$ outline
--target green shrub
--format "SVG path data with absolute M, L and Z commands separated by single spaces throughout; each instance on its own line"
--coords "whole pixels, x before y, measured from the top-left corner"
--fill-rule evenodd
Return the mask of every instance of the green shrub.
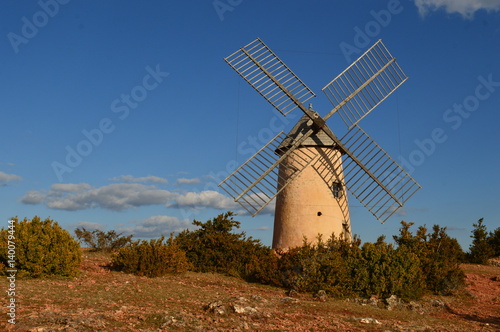
M 492 233 L 491 231 L 488 240 L 488 242 L 493 249 L 495 258 L 496 257 L 500 257 L 500 227 L 497 227 Z
M 346 263 L 341 256 L 341 252 L 334 247 L 336 240 L 330 240 L 325 244 L 319 236 L 316 246 L 312 246 L 306 238 L 302 247 L 292 248 L 286 251 L 278 251 L 280 256 L 279 267 L 281 285 L 286 288 L 301 292 L 306 292 L 317 293 L 320 289 L 328 292 L 331 296 L 340 297 L 346 295 L 346 286 L 348 282 L 348 272 Z
M 161 238 L 148 241 L 144 240 L 138 240 L 120 249 L 112 255 L 112 267 L 117 270 L 141 276 L 154 277 L 159 277 L 168 274 L 185 272 L 189 269 L 190 265 L 186 257 L 185 252 L 180 249 L 178 245 L 174 243 L 172 236 L 164 243 L 165 239 L 163 235 Z
M 386 298 L 392 295 L 396 295 L 404 299 L 417 299 L 423 295 L 425 289 L 424 280 L 420 268 L 420 262 L 419 258 L 405 247 L 401 247 L 394 249 L 392 245 L 386 243 L 384 237 L 380 237 L 376 243 L 366 243 L 362 246 L 360 255 L 357 255 L 357 259 L 351 261 L 357 265 L 350 264 L 351 274 L 354 278 L 353 283 L 354 291 L 361 296 L 366 297 L 374 295 L 380 298 Z
M 239 228 L 240 222 L 234 220 L 235 215 L 231 212 L 227 212 L 203 223 L 194 219 L 193 224 L 200 228 L 193 231 L 186 230 L 178 234 L 175 241 L 186 254 L 188 260 L 192 263 L 194 272 L 212 272 L 221 273 L 242 278 L 249 281 L 260 282 L 266 284 L 277 284 L 277 257 L 270 248 L 263 245 L 257 240 L 247 238 L 245 233 L 233 233 L 233 228 Z
M 376 243 L 366 243 L 360 248 L 361 241 L 355 237 L 352 243 L 332 237 L 325 244 L 319 237 L 317 245 L 313 246 L 309 243 L 305 242 L 303 246 L 280 253 L 279 269 L 283 287 L 298 291 L 315 293 L 321 289 L 327 291 L 330 295 L 335 297 L 356 296 L 369 297 L 373 295 L 383 298 L 394 294 L 404 299 L 417 299 L 423 295 L 425 289 L 424 278 L 420 269 L 420 261 L 417 256 L 404 247 L 395 249 L 389 244 L 385 243 L 384 238 L 380 237 Z
M 82 254 L 78 242 L 74 240 L 68 232 L 60 227 L 58 223 L 48 218 L 42 221 L 37 215 L 31 220 L 25 219 L 19 223 L 18 218 L 13 218 L 14 231 L 9 234 L 14 235 L 15 249 L 15 264 L 19 277 L 29 277 L 33 278 L 53 276 L 72 277 L 78 275 Z M 9 229 L 0 229 L 0 262 L 6 266 L 9 259 L 7 247 L 9 233 Z
M 131 243 L 133 235 L 125 236 L 120 236 L 124 233 L 117 233 L 113 230 L 109 231 L 106 233 L 100 230 L 96 230 L 90 231 L 83 227 L 75 229 L 75 234 L 78 240 L 83 242 L 94 251 L 113 251 L 123 247 L 130 243 Z
M 415 236 L 409 230 L 413 224 L 401 221 L 400 236 L 394 236 L 394 239 L 400 248 L 405 248 L 410 252 L 416 255 L 420 261 L 420 268 L 425 279 L 426 289 L 436 294 L 449 295 L 460 289 L 464 286 L 464 275 L 459 265 L 463 258 L 464 254 L 456 239 L 450 238 L 446 232 L 446 228 L 441 228 L 437 225 L 433 225 L 433 234 L 428 234 L 426 227 L 420 226 Z
M 483 223 L 483 218 L 479 219 L 477 224 L 473 224 L 474 230 L 473 228 L 471 237 L 473 240 L 467 255 L 467 259 L 470 263 L 479 264 L 487 264 L 489 259 L 493 257 L 498 254 L 500 250 L 498 247 L 500 236 L 500 232 L 498 228 L 494 233 L 488 234 L 486 226 Z

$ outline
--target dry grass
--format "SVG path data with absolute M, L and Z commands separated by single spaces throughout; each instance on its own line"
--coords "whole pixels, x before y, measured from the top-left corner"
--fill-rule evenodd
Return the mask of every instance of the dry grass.
M 347 301 L 330 299 L 326 302 L 320 302 L 307 293 L 294 296 L 298 301 L 287 299 L 283 289 L 256 284 L 250 284 L 238 279 L 214 274 L 189 273 L 152 279 L 111 271 L 107 267 L 110 255 L 86 252 L 80 277 L 73 279 L 18 280 L 16 286 L 18 294 L 17 325 L 8 324 L 5 312 L 6 298 L 2 298 L 2 316 L 0 329 L 24 331 L 213 331 L 236 331 L 243 330 L 270 331 L 315 331 L 326 330 L 359 331 L 492 331 L 500 329 L 498 315 L 500 308 L 498 303 L 500 283 L 491 278 L 500 275 L 500 267 L 488 267 L 464 266 L 470 286 L 471 297 L 439 298 L 446 305 L 435 307 L 431 301 L 437 297 L 426 298 L 419 303 L 420 307 L 415 310 L 401 309 L 389 310 Z M 207 304 L 219 301 L 226 310 L 225 314 L 218 314 L 205 309 Z M 237 313 L 231 309 L 235 306 L 256 308 L 254 313 Z M 486 292 L 496 294 L 496 298 L 481 298 L 482 286 L 490 288 Z M 379 323 L 362 323 L 359 318 L 375 318 Z M 7 289 L 7 279 L 2 277 L 0 287 Z M 481 307 L 481 301 L 486 301 L 482 313 L 472 310 Z

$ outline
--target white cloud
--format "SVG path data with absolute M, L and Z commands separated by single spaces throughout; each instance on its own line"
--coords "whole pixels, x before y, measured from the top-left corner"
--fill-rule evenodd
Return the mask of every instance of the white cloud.
M 19 176 L 14 174 L 8 174 L 0 171 L 0 182 L 21 181 L 23 179 Z
M 421 15 L 424 16 L 430 12 L 438 10 L 442 8 L 448 13 L 457 13 L 461 15 L 465 18 L 471 19 L 476 11 L 480 10 L 495 11 L 500 11 L 500 0 L 415 0 L 415 3 Z
M 173 200 L 175 201 L 168 206 L 179 208 L 188 208 L 207 207 L 219 209 L 234 209 L 240 206 L 230 198 L 221 194 L 221 193 L 214 191 L 203 191 L 201 192 L 189 192 L 178 196 Z
M 85 228 L 85 229 L 90 231 L 97 230 L 102 230 L 104 229 L 104 225 L 94 222 L 82 221 L 75 223 L 75 228 Z
M 118 228 L 118 231 L 127 234 L 131 234 L 135 237 L 144 238 L 153 238 L 158 237 L 161 235 L 169 236 L 170 233 L 178 233 L 186 229 L 190 229 L 191 230 L 197 228 L 186 219 L 185 220 L 181 220 L 176 217 L 161 215 L 153 216 L 140 221 L 136 225 Z
M 149 205 L 153 205 L 166 204 L 170 199 L 174 198 L 177 194 L 164 190 L 158 189 L 152 185 L 148 185 L 129 183 L 112 184 L 96 188 L 91 187 L 90 185 L 81 183 L 82 184 L 61 184 L 53 185 L 50 191 L 38 191 L 34 190 L 30 191 L 19 200 L 23 203 L 30 204 L 38 204 L 43 202 L 49 208 L 72 211 L 93 208 L 102 208 L 117 211 Z
M 200 183 L 200 179 L 196 178 L 190 178 L 192 179 L 184 178 L 179 178 L 176 183 L 177 184 L 188 184 L 188 185 L 192 184 L 196 184 Z
M 149 175 L 145 177 L 135 177 L 131 175 L 123 175 L 118 177 L 114 177 L 110 179 L 109 180 L 117 182 L 124 182 L 128 183 L 132 182 L 147 183 L 160 183 L 164 184 L 168 183 L 167 179 L 166 179 L 156 176 Z
M 262 226 L 262 227 L 255 228 L 252 230 L 261 231 L 266 231 L 270 230 L 270 227 L 266 226 Z
M 42 191 L 30 190 L 20 199 L 21 202 L 27 204 L 38 204 L 44 201 L 44 200 L 47 195 L 46 193 Z
M 75 211 L 96 208 L 118 211 L 152 205 L 163 205 L 171 208 L 186 209 L 209 208 L 238 211 L 241 207 L 233 199 L 218 192 L 214 191 L 189 192 L 181 194 L 157 188 L 155 185 L 148 185 L 136 183 L 116 183 L 97 187 L 93 187 L 86 183 L 70 184 L 53 184 L 49 190 L 29 190 L 19 201 L 25 204 L 43 204 L 49 208 L 60 210 Z
M 51 190 L 55 191 L 70 192 L 78 192 L 86 190 L 91 188 L 92 187 L 88 184 L 84 183 L 74 184 L 63 184 L 57 183 L 59 184 L 54 184 L 51 186 Z

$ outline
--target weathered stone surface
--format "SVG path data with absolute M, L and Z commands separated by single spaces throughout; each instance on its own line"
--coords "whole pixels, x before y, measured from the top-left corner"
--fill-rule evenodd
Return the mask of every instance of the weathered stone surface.
M 382 325 L 382 323 L 376 319 L 372 318 L 362 318 L 364 317 L 358 318 L 355 317 L 351 319 L 358 322 L 365 324 L 373 324 Z
M 227 312 L 225 307 L 222 301 L 215 301 L 210 303 L 206 306 L 206 310 L 213 313 L 223 315 L 221 314 L 225 314 Z
M 430 301 L 430 302 L 433 307 L 438 307 L 443 308 L 447 305 L 441 300 L 437 299 L 433 299 L 431 300 Z
M 319 290 L 314 296 L 316 299 L 322 302 L 326 302 L 328 299 L 328 298 L 327 294 L 325 290 Z
M 238 314 L 253 314 L 257 313 L 257 309 L 249 306 L 243 307 L 243 306 L 236 304 L 231 305 L 231 306 L 234 312 Z
M 281 302 L 286 303 L 298 303 L 299 301 L 298 299 L 290 297 L 284 297 L 280 299 Z
M 391 310 L 402 307 L 402 302 L 400 298 L 399 298 L 395 295 L 391 295 L 390 297 L 385 299 L 385 301 L 387 305 L 387 310 Z

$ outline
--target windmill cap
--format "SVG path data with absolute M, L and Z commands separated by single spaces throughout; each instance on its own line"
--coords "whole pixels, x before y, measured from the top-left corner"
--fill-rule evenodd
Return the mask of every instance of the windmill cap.
M 278 147 L 276 151 L 284 150 L 288 149 L 310 129 L 313 123 L 311 119 L 305 114 L 304 114 L 290 131 L 285 139 L 281 143 Z M 334 135 L 333 133 L 326 124 L 321 130 L 314 134 L 308 137 L 301 145 L 302 146 L 332 147 L 336 145 L 334 141 L 330 137 L 327 133 Z

